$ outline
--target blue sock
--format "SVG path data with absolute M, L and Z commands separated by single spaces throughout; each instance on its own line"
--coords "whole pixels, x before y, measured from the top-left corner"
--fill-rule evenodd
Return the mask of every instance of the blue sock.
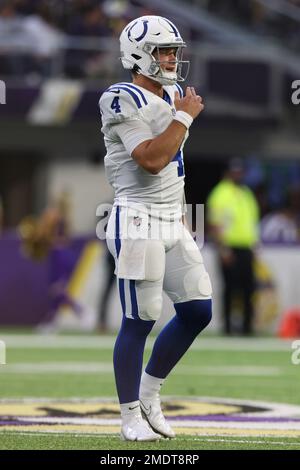
M 151 357 L 146 368 L 147 374 L 159 378 L 165 378 L 192 344 L 194 340 L 198 335 L 210 322 L 212 314 L 212 302 L 210 298 L 209 300 L 194 300 L 182 303 L 175 304 L 176 315 L 173 318 L 165 327 L 156 339 Z
M 152 328 L 155 322 L 153 321 L 144 321 L 140 319 L 129 319 L 124 316 L 120 330 L 115 344 L 113 357 L 116 385 L 120 403 L 129 403 L 139 399 L 139 391 L 143 362 L 143 356 L 146 339 Z

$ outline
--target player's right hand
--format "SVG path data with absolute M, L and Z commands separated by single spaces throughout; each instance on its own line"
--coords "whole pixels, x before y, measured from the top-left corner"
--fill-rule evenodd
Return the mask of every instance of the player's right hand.
M 175 93 L 175 97 L 174 102 L 176 110 L 177 111 L 181 110 L 191 115 L 193 119 L 197 117 L 204 109 L 204 105 L 202 101 L 202 97 L 198 95 L 193 87 L 186 87 L 186 94 L 182 99 L 177 91 Z

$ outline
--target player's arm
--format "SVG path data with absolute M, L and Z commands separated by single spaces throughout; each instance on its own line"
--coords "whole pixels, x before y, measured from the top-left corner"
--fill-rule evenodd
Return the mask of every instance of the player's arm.
M 132 156 L 137 163 L 147 171 L 154 175 L 159 173 L 164 168 L 167 166 L 177 153 L 184 138 L 188 127 L 184 124 L 175 119 L 174 119 L 165 131 L 161 134 L 152 139 L 146 140 L 137 146 L 132 153 Z M 183 111 L 189 115 L 193 119 L 197 117 L 198 115 L 204 108 L 201 97 L 196 94 L 195 90 L 191 87 L 187 87 L 186 96 L 182 98 L 179 97 L 179 93 L 176 93 L 175 103 L 176 111 Z

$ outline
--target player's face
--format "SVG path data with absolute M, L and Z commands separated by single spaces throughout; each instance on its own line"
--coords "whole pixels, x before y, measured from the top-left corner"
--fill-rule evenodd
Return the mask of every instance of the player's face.
M 174 47 L 170 48 L 170 47 L 163 48 L 163 47 L 158 49 L 153 52 L 153 57 L 154 55 L 155 59 L 159 61 L 162 70 L 168 72 L 172 72 L 176 71 L 177 67 L 177 64 L 176 64 L 178 48 Z

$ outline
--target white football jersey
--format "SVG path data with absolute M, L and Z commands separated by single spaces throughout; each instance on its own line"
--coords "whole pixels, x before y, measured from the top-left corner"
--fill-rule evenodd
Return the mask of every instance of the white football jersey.
M 176 111 L 173 103 L 176 90 L 183 96 L 183 91 L 179 85 L 165 86 L 163 99 L 151 92 L 134 84 L 122 82 L 110 86 L 102 95 L 99 102 L 100 111 L 103 125 L 101 130 L 104 135 L 104 140 L 107 152 L 104 161 L 107 178 L 115 191 L 115 203 L 121 205 L 129 205 L 136 203 L 142 204 L 149 208 L 155 206 L 167 213 L 181 215 L 183 211 L 182 204 L 184 197 L 184 177 L 183 146 L 188 134 L 188 130 L 181 147 L 170 163 L 156 175 L 150 174 L 134 161 L 130 154 L 137 145 L 162 133 L 171 123 Z M 129 124 L 138 121 L 144 123 L 144 134 L 136 135 L 136 139 L 130 150 L 126 149 L 124 144 L 116 131 L 118 124 L 126 122 Z M 181 214 L 177 214 L 180 207 Z

